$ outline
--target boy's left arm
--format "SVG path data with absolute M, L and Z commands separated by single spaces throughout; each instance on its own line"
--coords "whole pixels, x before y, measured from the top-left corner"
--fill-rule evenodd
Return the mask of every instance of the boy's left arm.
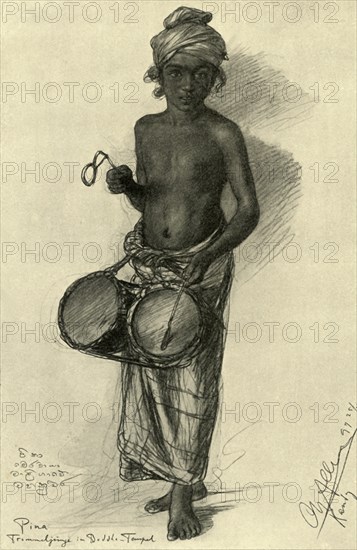
M 216 258 L 227 252 L 232 250 L 244 241 L 252 232 L 258 224 L 260 211 L 257 199 L 253 177 L 251 171 L 245 142 L 239 127 L 231 121 L 226 121 L 216 132 L 216 139 L 222 150 L 224 157 L 227 178 L 237 201 L 237 209 L 235 214 L 227 225 L 225 230 L 219 238 L 209 247 L 196 255 L 187 270 L 186 274 L 190 283 L 197 283 L 201 282 L 208 267 Z

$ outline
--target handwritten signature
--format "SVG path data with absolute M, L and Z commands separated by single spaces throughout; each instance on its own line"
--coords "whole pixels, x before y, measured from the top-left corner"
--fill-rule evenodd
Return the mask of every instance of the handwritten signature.
M 128 543 L 135 542 L 140 542 L 141 545 L 145 542 L 156 542 L 153 535 L 147 537 L 135 536 L 138 534 L 135 532 L 120 533 L 121 538 L 113 533 L 110 535 L 105 534 L 100 537 L 96 536 L 92 533 L 88 533 L 86 536 L 90 543 L 99 542 L 108 542 L 119 541 Z
M 320 478 L 314 480 L 314 486 L 318 495 L 317 502 L 313 503 L 311 501 L 307 504 L 301 501 L 299 505 L 300 512 L 303 518 L 308 525 L 313 528 L 318 528 L 318 535 L 320 534 L 328 516 L 332 517 L 340 526 L 344 527 L 347 519 L 343 517 L 347 502 L 351 499 L 357 500 L 357 496 L 349 490 L 343 494 L 338 492 L 339 488 L 346 466 L 349 455 L 357 430 L 356 428 L 351 436 L 339 449 L 336 462 L 330 461 L 330 466 L 323 460 L 320 472 Z M 333 507 L 335 497 L 340 497 L 343 501 L 338 510 L 338 516 Z
M 38 524 L 31 522 L 29 518 L 23 517 L 17 517 L 12 520 L 17 526 L 18 533 L 8 533 L 7 536 L 13 544 L 20 542 L 25 542 L 46 543 L 49 548 L 57 543 L 61 548 L 65 548 L 68 544 L 76 542 L 69 537 L 62 537 L 50 534 L 48 527 L 45 522 Z M 153 534 L 148 537 L 140 536 L 135 532 L 124 532 L 119 534 L 113 533 L 96 534 L 92 532 L 84 535 L 75 537 L 78 541 L 93 543 L 99 542 L 104 543 L 120 541 L 126 543 L 140 543 L 140 545 L 147 542 L 156 542 Z
M 13 545 L 18 542 L 39 542 L 46 543 L 50 548 L 53 543 L 60 543 L 60 547 L 66 547 L 67 544 L 71 542 L 71 538 L 64 538 L 50 535 L 46 523 L 38 524 L 32 523 L 29 518 L 21 517 L 13 518 L 13 522 L 19 527 L 19 533 L 8 533 L 7 536 Z M 35 532 L 40 532 L 38 537 Z M 28 531 L 32 531 L 29 535 Z

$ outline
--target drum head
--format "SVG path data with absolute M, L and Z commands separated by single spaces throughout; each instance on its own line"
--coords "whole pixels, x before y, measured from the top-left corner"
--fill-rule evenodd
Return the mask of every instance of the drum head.
M 202 329 L 202 317 L 196 300 L 189 292 L 183 292 L 171 325 L 171 337 L 166 348 L 162 351 L 161 346 L 177 296 L 178 289 L 162 288 L 156 290 L 152 290 L 137 302 L 133 304 L 132 308 L 129 313 L 129 330 L 134 348 L 148 357 L 161 361 L 179 359 L 193 352 L 199 342 Z
M 107 339 L 113 329 L 118 329 L 120 324 L 126 331 L 126 321 L 125 294 L 120 292 L 120 288 L 117 280 L 101 272 L 98 272 L 82 278 L 71 285 L 60 302 L 59 313 L 59 325 L 63 339 L 72 347 L 79 349 L 94 348 Z M 114 347 L 121 348 L 120 338 L 117 338 L 117 342 Z

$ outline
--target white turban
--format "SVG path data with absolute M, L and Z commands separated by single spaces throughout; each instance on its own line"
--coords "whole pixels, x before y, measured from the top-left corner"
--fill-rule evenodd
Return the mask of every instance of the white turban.
M 180 7 L 170 14 L 163 22 L 165 29 L 157 35 L 153 37 L 150 43 L 153 50 L 153 57 L 156 67 L 160 67 L 180 51 L 194 56 L 205 62 L 210 63 L 218 68 L 224 59 L 228 59 L 225 42 L 220 34 L 207 24 L 212 20 L 212 14 L 198 9 L 185 7 Z

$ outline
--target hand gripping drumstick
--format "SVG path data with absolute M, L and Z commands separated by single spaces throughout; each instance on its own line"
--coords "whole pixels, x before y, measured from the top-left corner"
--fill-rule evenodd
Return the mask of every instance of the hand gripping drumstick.
M 107 154 L 102 151 L 97 151 L 94 157 L 92 162 L 85 165 L 82 170 L 81 175 L 81 179 L 83 183 L 87 186 L 91 186 L 95 183 L 98 169 L 105 160 L 107 160 L 111 166 L 115 169 L 117 168 L 111 160 L 108 154 Z M 93 174 L 91 178 L 87 179 L 87 172 L 89 169 L 93 169 Z M 98 158 L 101 154 L 103 157 L 97 165 Z
M 161 346 L 160 345 L 161 350 L 165 350 L 167 347 L 172 337 L 171 334 L 171 326 L 178 307 L 179 302 L 181 298 L 183 292 L 186 285 L 187 275 L 183 280 L 180 287 L 175 301 L 171 312 L 170 319 L 169 317 L 167 328 L 162 341 Z

